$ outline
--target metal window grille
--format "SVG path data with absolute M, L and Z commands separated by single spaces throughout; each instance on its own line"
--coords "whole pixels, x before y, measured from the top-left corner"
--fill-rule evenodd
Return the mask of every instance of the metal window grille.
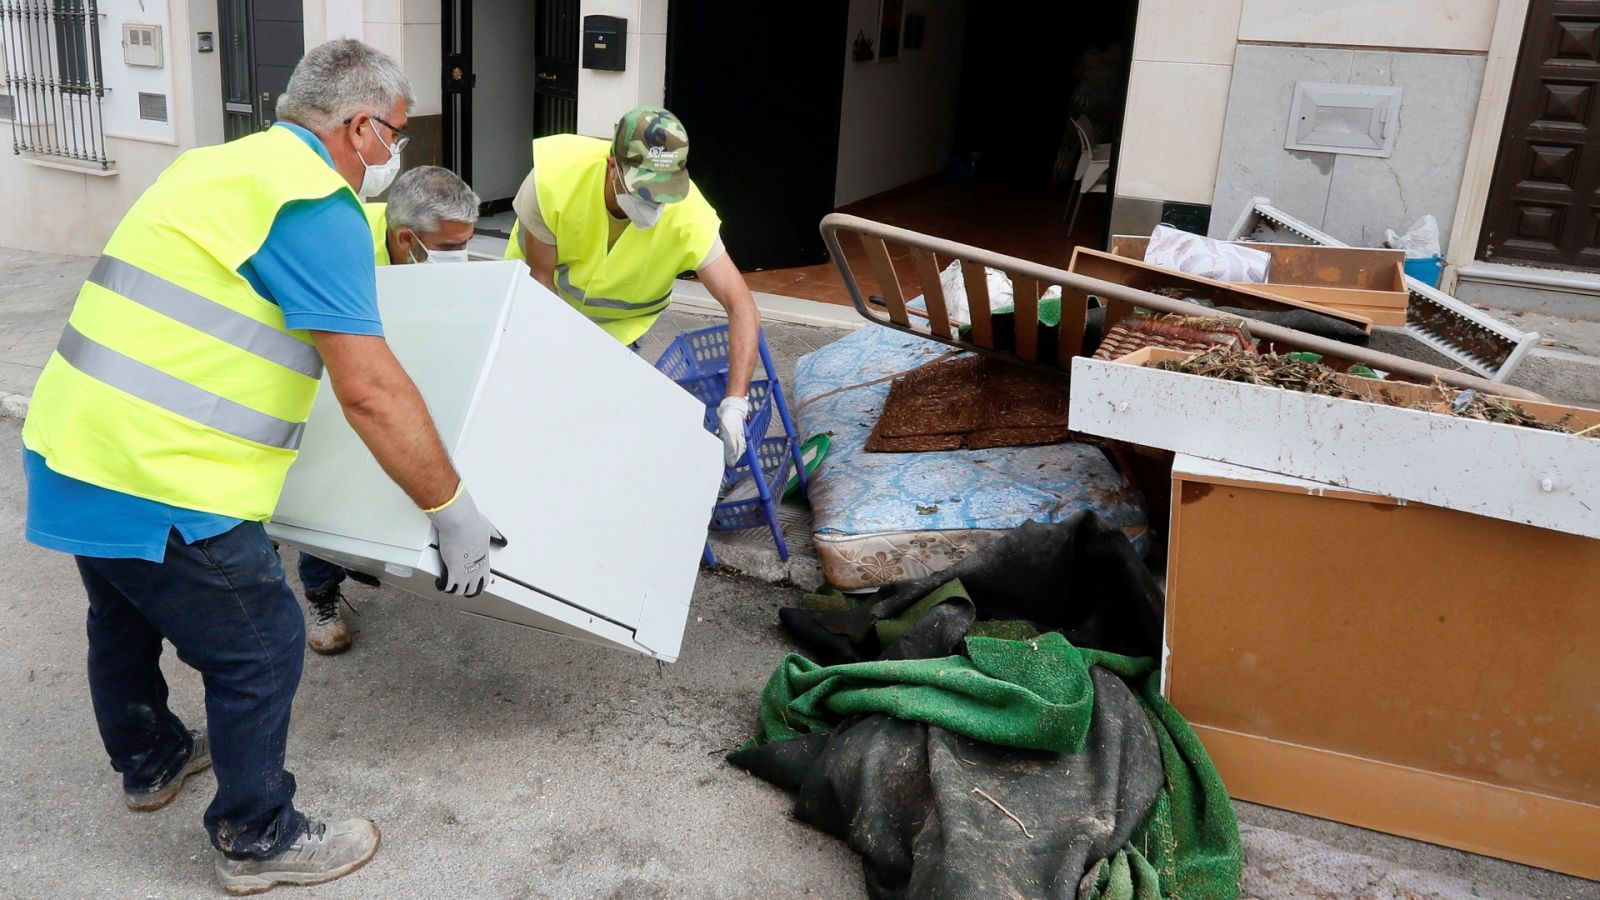
M 110 167 L 105 148 L 103 106 L 105 90 L 102 74 L 97 0 L 0 0 L 0 41 L 4 44 L 5 77 L 15 108 L 11 125 L 14 153 L 55 157 Z

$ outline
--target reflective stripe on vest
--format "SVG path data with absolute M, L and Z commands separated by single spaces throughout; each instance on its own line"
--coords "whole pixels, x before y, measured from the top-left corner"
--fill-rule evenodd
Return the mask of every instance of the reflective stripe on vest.
M 582 305 L 612 309 L 639 311 L 643 314 L 658 306 L 664 306 L 671 300 L 671 290 L 656 300 L 637 303 L 617 299 L 592 297 L 585 294 L 583 290 L 573 285 L 570 279 L 570 268 L 565 264 L 557 264 L 554 269 L 554 277 L 557 287 L 565 294 Z
M 320 380 L 323 370 L 321 358 L 314 346 L 115 257 L 102 255 L 86 280 L 176 321 L 283 367 Z
M 358 204 L 348 185 L 307 139 L 276 125 L 232 142 L 187 150 L 146 189 L 118 225 L 79 293 L 62 339 L 37 379 L 23 434 L 24 445 L 46 458 L 51 469 L 79 481 L 176 507 L 255 521 L 269 519 L 297 450 L 324 368 L 308 333 L 290 329 L 278 304 L 259 293 L 240 270 L 264 245 L 280 210 L 288 203 L 328 198 Z M 371 256 L 353 262 L 371 266 Z
M 87 338 L 68 323 L 55 350 L 64 360 L 86 375 L 137 398 L 225 433 L 271 447 L 294 450 L 299 446 L 305 424 L 286 421 L 254 410 L 190 384 Z

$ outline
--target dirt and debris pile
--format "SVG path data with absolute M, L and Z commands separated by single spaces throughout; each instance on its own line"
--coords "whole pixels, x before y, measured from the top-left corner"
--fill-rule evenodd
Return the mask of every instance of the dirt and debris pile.
M 1152 368 L 1255 385 L 1276 387 L 1305 393 L 1355 400 L 1562 433 L 1600 437 L 1600 430 L 1589 429 L 1581 432 L 1570 426 L 1565 418 L 1552 421 L 1539 418 L 1514 401 L 1470 390 L 1458 390 L 1436 381 L 1428 398 L 1418 398 L 1376 389 L 1383 381 L 1368 386 L 1302 354 L 1266 354 L 1261 356 L 1225 349 L 1215 349 L 1184 359 L 1156 363 Z

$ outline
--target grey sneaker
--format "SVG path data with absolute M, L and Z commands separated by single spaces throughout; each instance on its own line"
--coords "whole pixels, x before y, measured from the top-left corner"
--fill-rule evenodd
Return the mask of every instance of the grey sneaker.
M 145 812 L 158 810 L 169 804 L 179 794 L 188 777 L 212 767 L 207 737 L 203 732 L 190 730 L 193 745 L 189 758 L 166 785 L 147 792 L 125 792 L 125 802 L 130 811 Z
M 301 835 L 283 854 L 268 860 L 232 860 L 219 855 L 215 867 L 222 886 L 230 895 L 250 895 L 264 892 L 279 884 L 307 886 L 325 883 L 352 873 L 372 859 L 380 846 L 380 832 L 375 823 L 367 819 L 355 818 L 332 823 L 323 823 L 308 819 Z
M 306 596 L 312 612 L 311 620 L 307 627 L 307 644 L 314 652 L 324 655 L 335 655 L 350 649 L 352 642 L 352 635 L 347 623 L 340 613 L 339 605 L 343 598 L 338 586 L 317 593 L 307 592 Z

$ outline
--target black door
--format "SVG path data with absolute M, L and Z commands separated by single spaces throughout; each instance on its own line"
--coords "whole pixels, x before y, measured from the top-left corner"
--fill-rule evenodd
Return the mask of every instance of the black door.
M 472 69 L 471 48 L 472 0 L 442 0 L 442 123 L 443 141 L 442 164 L 470 183 L 472 178 L 471 161 L 471 142 L 472 124 L 471 91 L 476 79 Z
M 534 103 L 534 137 L 577 132 L 577 86 L 580 39 L 579 0 L 537 0 L 535 8 L 536 32 Z
M 230 140 L 269 126 L 276 119 L 275 102 L 285 89 L 294 68 L 305 52 L 302 0 L 219 0 L 219 14 L 222 36 L 225 139 Z
M 797 15 L 794 5 L 743 0 L 673 0 L 669 8 L 667 106 L 682 119 L 690 137 L 690 172 L 723 220 L 722 236 L 734 261 L 745 270 L 811 265 L 828 259 L 817 224 L 834 206 L 843 76 L 848 41 L 846 31 L 847 0 L 816 0 Z

